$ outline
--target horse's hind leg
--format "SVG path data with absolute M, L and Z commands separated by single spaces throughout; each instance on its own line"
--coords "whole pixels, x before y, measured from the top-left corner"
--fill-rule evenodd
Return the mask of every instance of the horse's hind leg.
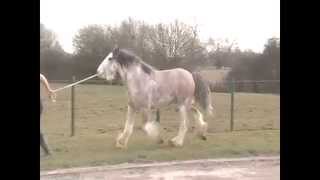
M 131 108 L 129 104 L 127 112 L 127 116 L 125 124 L 125 127 L 123 131 L 118 137 L 116 143 L 116 147 L 121 148 L 127 148 L 127 144 L 130 137 L 133 131 L 134 123 L 133 115 L 134 115 L 132 107 Z
M 198 109 L 194 107 L 191 108 L 195 119 L 195 123 L 197 134 L 197 136 L 204 140 L 206 140 L 206 138 L 205 134 L 207 131 L 208 126 L 207 122 L 205 122 L 203 118 L 203 114 Z
M 179 130 L 178 135 L 169 141 L 170 144 L 174 146 L 182 146 L 184 141 L 185 135 L 188 129 L 187 125 L 188 121 L 187 113 L 187 109 L 186 105 L 183 105 L 179 107 L 179 111 L 181 118 Z
M 159 120 L 159 110 L 157 109 L 156 119 L 153 120 L 151 117 L 152 115 L 152 111 L 149 109 L 145 109 L 142 114 L 143 122 L 143 129 L 146 134 L 153 139 L 156 140 L 157 143 L 161 144 L 164 142 L 162 138 L 161 139 L 160 134 L 159 125 L 160 127 Z

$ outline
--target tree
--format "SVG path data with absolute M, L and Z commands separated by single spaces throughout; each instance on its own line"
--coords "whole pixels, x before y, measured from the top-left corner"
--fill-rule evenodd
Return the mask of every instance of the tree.
M 270 68 L 272 69 L 271 76 L 272 79 L 280 79 L 280 39 L 278 38 L 269 38 L 265 46 L 265 48 L 263 52 L 263 55 L 267 62 L 268 61 L 269 61 L 268 64 L 270 64 Z
M 79 31 L 75 36 L 73 40 L 73 45 L 75 48 L 75 55 L 80 56 L 88 56 L 90 57 L 100 59 L 105 57 L 106 51 L 111 49 L 112 43 L 111 39 L 109 34 L 107 34 L 103 27 L 98 25 L 89 25 L 79 30 Z
M 249 51 L 241 53 L 239 58 L 237 60 L 228 76 L 228 80 L 232 78 L 238 80 L 280 80 L 280 39 L 276 38 L 270 38 L 265 45 L 263 53 L 254 53 Z M 278 84 L 264 84 L 264 89 L 270 92 L 279 92 L 280 90 Z
M 49 49 L 56 45 L 56 47 L 58 43 L 57 43 L 55 34 L 50 30 L 47 29 L 44 25 L 45 24 L 40 23 L 40 52 L 44 50 Z
M 157 62 L 162 61 L 158 65 L 162 66 L 162 68 L 167 68 L 167 66 L 180 66 L 184 64 L 191 60 L 195 61 L 197 56 L 202 53 L 203 49 L 200 44 L 200 41 L 198 36 L 197 27 L 195 26 L 190 26 L 180 22 L 176 20 L 174 23 L 167 25 L 161 23 L 157 24 L 152 27 L 147 40 L 150 45 L 151 51 L 153 55 L 157 60 Z
M 208 55 L 210 64 L 211 64 L 217 67 L 218 68 L 220 68 L 224 66 L 227 67 L 232 67 L 234 62 L 237 57 L 238 53 L 239 55 L 239 50 L 236 41 L 232 41 L 231 43 L 228 39 L 219 39 L 215 40 L 211 38 L 209 38 L 208 43 L 207 41 L 206 45 L 209 50 L 209 51 Z
M 60 44 L 57 40 L 54 32 L 48 29 L 43 25 L 45 24 L 40 23 L 40 64 L 41 72 L 46 75 L 49 79 L 63 79 L 70 78 L 71 76 L 70 70 L 71 66 L 71 56 L 64 51 Z
M 106 31 L 103 26 L 95 25 L 91 25 L 81 28 L 74 38 L 73 41 L 73 46 L 75 47 L 74 60 L 75 74 L 80 77 L 89 75 L 95 73 L 98 66 L 108 53 L 112 50 L 113 44 L 111 37 L 110 31 Z

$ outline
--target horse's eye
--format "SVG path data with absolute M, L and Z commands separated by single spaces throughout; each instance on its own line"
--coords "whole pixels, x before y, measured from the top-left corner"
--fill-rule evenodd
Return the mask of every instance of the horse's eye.
M 108 61 L 112 60 L 111 56 L 108 60 L 110 60 Z

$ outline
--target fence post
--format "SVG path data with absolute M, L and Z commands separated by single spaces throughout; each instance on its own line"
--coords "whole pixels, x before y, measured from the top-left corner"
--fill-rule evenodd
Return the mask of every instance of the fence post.
M 234 83 L 235 85 L 234 79 L 232 79 L 230 85 L 231 102 L 230 113 L 231 117 L 230 118 L 230 131 L 233 131 L 234 129 Z
M 75 135 L 75 119 L 74 115 L 75 115 L 74 113 L 75 109 L 74 104 L 75 106 L 75 86 L 72 86 L 71 89 L 71 137 Z M 73 75 L 72 80 L 73 83 L 76 82 L 76 77 L 74 76 Z
M 253 85 L 254 93 L 258 93 L 258 84 L 255 80 L 253 83 Z

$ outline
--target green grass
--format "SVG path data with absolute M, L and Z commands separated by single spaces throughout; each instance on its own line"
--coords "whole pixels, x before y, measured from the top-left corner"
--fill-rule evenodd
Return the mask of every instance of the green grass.
M 256 94 L 236 93 L 235 98 L 235 130 L 243 130 L 241 131 L 228 132 L 230 120 L 230 98 L 229 94 L 219 93 L 214 93 L 212 97 L 216 111 L 215 119 L 207 119 L 209 126 L 209 135 L 207 141 L 203 141 L 196 138 L 192 132 L 188 132 L 184 147 L 180 148 L 171 148 L 166 143 L 162 145 L 158 145 L 149 140 L 139 128 L 141 125 L 141 120 L 140 116 L 136 116 L 136 123 L 135 130 L 129 142 L 129 146 L 127 150 L 119 150 L 114 147 L 116 137 L 123 127 L 125 119 L 126 109 L 126 101 L 127 97 L 124 87 L 101 85 L 79 85 L 76 89 L 75 113 L 76 125 L 76 137 L 70 137 L 70 90 L 66 90 L 58 93 L 57 103 L 52 103 L 45 100 L 45 104 L 46 108 L 43 117 L 42 127 L 55 156 L 48 159 L 41 159 L 41 170 L 53 169 L 70 167 L 125 163 L 125 162 L 152 161 L 182 160 L 208 158 L 247 156 L 261 154 L 278 154 L 280 150 L 280 117 L 279 96 L 264 94 Z M 176 135 L 179 123 L 179 119 L 178 114 L 171 108 L 165 108 L 161 110 L 161 119 L 162 133 L 165 139 L 168 140 Z M 55 88 L 63 86 L 63 84 L 53 84 Z

